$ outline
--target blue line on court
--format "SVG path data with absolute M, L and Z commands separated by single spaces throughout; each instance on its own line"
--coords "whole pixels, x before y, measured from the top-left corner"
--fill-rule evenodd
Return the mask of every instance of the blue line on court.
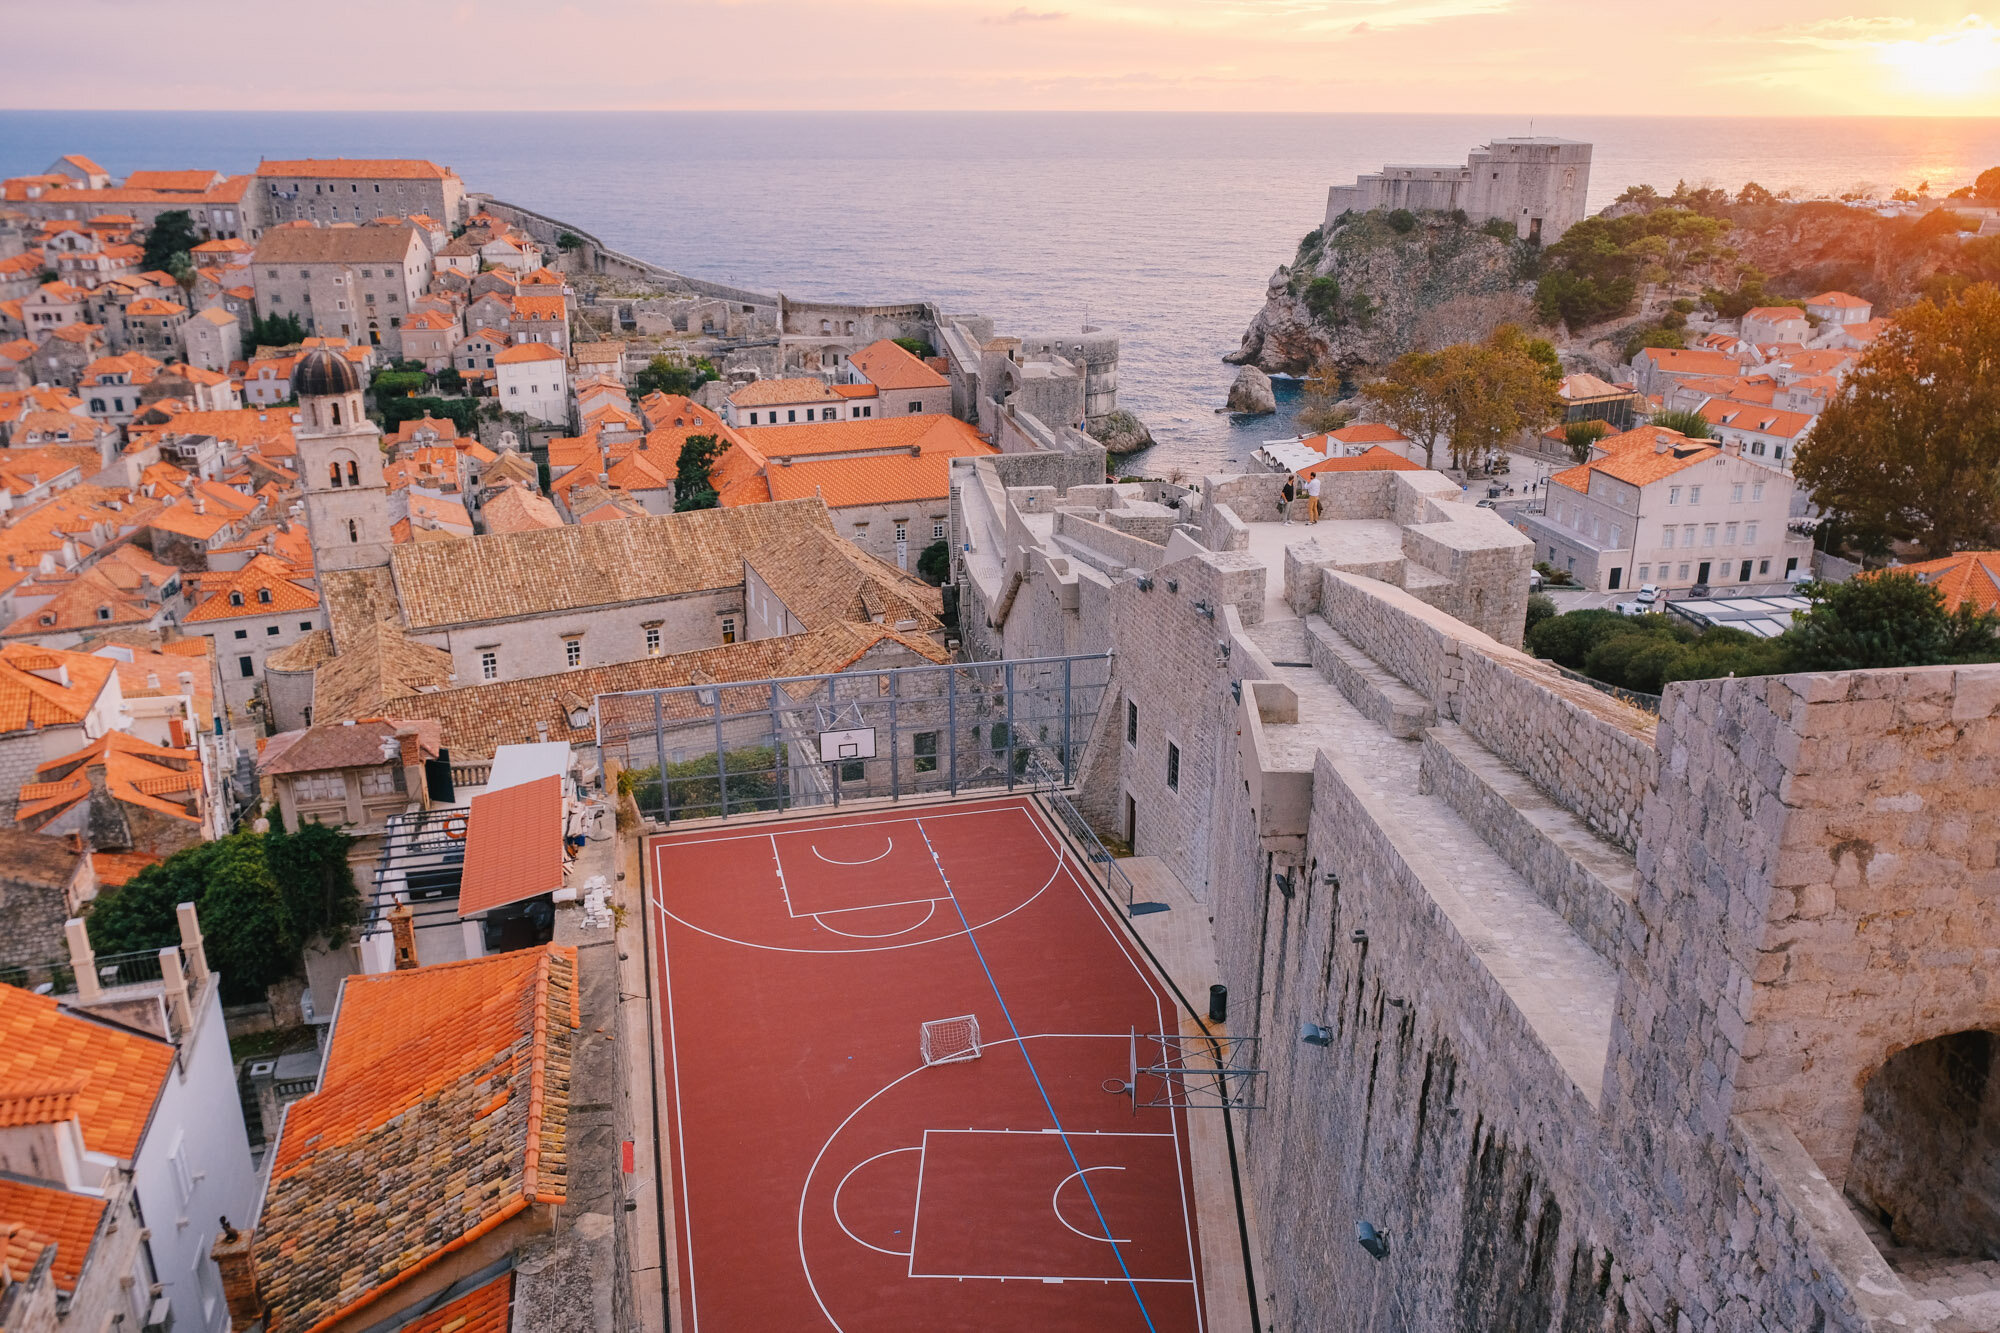
M 915 821 L 942 881 L 946 887 L 972 947 L 1032 1076 L 1048 1112 L 1102 1228 L 1149 1330 L 1156 1330 L 1139 1289 L 1119 1249 L 1119 1245 L 1095 1197 L 1087 1177 L 1028 1051 L 1026 1042 L 1015 1022 L 963 909 L 919 818 Z

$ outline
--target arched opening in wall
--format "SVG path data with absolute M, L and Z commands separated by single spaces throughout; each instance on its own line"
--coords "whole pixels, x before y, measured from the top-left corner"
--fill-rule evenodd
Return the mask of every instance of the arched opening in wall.
M 1995 1069 L 2000 1033 L 1971 1029 L 1933 1039 L 1895 1053 L 1876 1070 L 1864 1088 L 1862 1121 L 1856 1136 L 1845 1185 L 1848 1199 L 1887 1236 L 1893 1248 L 1972 1260 L 2000 1260 L 2000 1079 Z

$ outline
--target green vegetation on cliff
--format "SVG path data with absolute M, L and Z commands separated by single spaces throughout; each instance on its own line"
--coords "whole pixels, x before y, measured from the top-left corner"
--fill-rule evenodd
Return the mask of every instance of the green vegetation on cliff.
M 1642 284 L 1680 281 L 1731 259 L 1735 253 L 1722 243 L 1730 222 L 1679 206 L 1583 219 L 1547 250 L 1536 294 L 1536 311 L 1547 324 L 1562 323 L 1572 330 L 1627 314 L 1633 307 Z

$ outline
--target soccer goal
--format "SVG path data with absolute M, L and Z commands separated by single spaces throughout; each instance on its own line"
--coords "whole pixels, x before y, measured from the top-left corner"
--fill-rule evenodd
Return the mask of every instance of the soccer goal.
M 979 1058 L 981 1054 L 978 1023 L 974 1015 L 926 1021 L 920 1025 L 920 1046 L 922 1061 L 926 1066 L 967 1061 Z

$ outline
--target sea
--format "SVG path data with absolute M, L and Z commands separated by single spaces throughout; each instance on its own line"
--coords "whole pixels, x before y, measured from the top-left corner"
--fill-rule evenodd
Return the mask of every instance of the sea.
M 1235 369 L 1222 363 L 1261 304 L 1268 277 L 1323 218 L 1327 187 L 1390 162 L 1462 162 L 1467 150 L 1494 137 L 1542 133 L 1592 142 L 1591 207 L 1606 205 L 1629 184 L 1761 185 L 1809 194 L 1880 193 L 1925 182 L 1941 195 L 2000 162 L 2000 119 L 1872 118 L 1803 119 L 1027 112 L 233 113 L 0 111 L 0 176 L 39 171 L 63 152 L 89 154 L 117 177 L 137 168 L 249 170 L 262 157 L 424 157 L 452 166 L 471 188 L 576 222 L 615 247 L 686 273 L 799 298 L 875 301 L 930 299 L 946 311 L 988 314 L 1004 332 L 1108 329 L 1121 335 L 1120 404 L 1145 419 L 1159 443 L 1123 469 L 1155 476 L 1213 470 L 1292 430 L 1298 386 L 1280 383 L 1280 414 L 1246 419 L 1220 411 Z

